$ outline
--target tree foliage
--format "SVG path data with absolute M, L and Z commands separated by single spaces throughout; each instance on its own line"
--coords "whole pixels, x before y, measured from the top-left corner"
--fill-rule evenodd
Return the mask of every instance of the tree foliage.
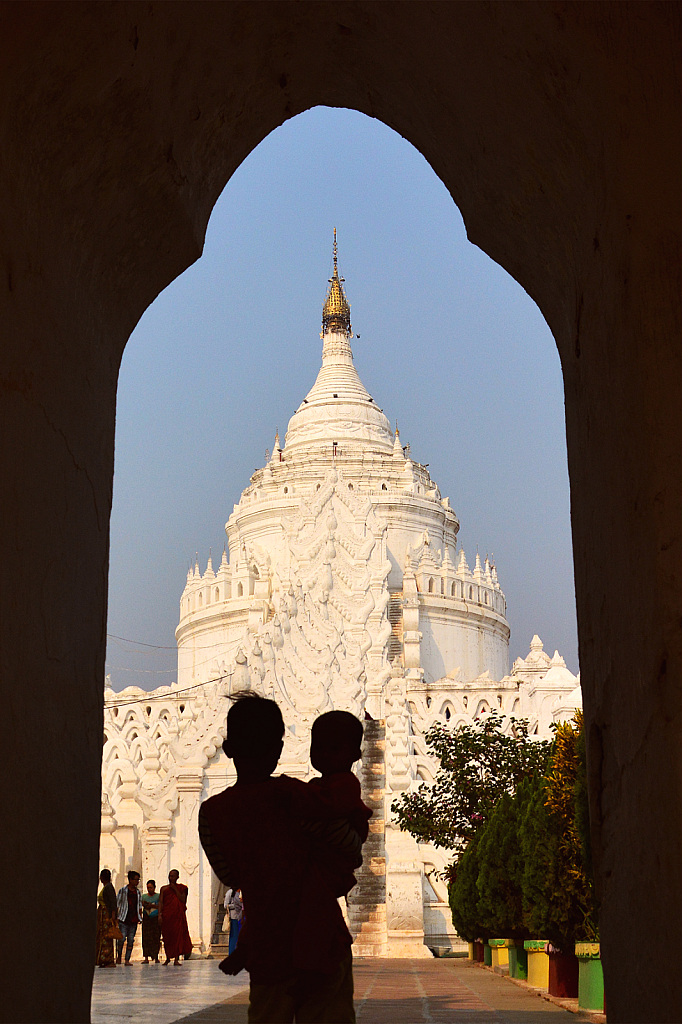
M 410 832 L 419 842 L 430 842 L 439 847 L 460 852 L 488 820 L 503 794 L 513 794 L 522 780 L 546 769 L 551 748 L 551 742 L 532 740 L 528 735 L 528 721 L 511 719 L 511 733 L 503 733 L 503 720 L 494 712 L 472 725 L 461 725 L 455 731 L 443 725 L 434 725 L 425 736 L 429 751 L 439 759 L 440 767 L 433 784 L 422 783 L 417 791 L 403 795 L 391 805 L 401 830 Z
M 491 935 L 520 939 L 532 937 L 524 918 L 523 891 L 524 860 L 521 845 L 521 823 L 528 805 L 538 788 L 541 776 L 534 776 L 521 782 L 514 797 L 505 794 L 498 803 L 489 821 L 478 837 L 478 911 L 485 926 Z
M 478 851 L 478 837 L 474 836 L 471 840 L 453 868 L 448 889 L 448 894 L 453 923 L 459 936 L 469 942 L 490 937 L 490 932 L 486 932 L 482 914 L 479 909 L 479 893 L 477 883 L 479 870 Z
M 529 928 L 536 934 L 547 938 L 560 949 L 571 950 L 575 941 L 597 939 L 596 908 L 593 885 L 584 868 L 584 857 L 578 823 L 578 799 L 580 795 L 582 714 L 578 711 L 572 723 L 561 723 L 556 727 L 553 755 L 550 768 L 536 797 L 528 807 L 521 823 L 521 840 L 524 863 L 523 887 L 524 895 L 524 917 Z
M 596 907 L 591 880 L 585 870 L 584 838 L 578 825 L 582 815 L 587 814 L 582 793 L 584 766 L 582 742 L 582 718 L 579 712 L 573 722 L 556 726 L 551 760 L 544 774 L 538 773 L 519 784 L 514 795 L 503 794 L 485 825 L 476 834 L 453 867 L 449 895 L 454 924 L 462 936 L 469 939 L 499 936 L 512 938 L 545 937 L 561 950 L 570 951 L 577 940 L 597 940 Z
M 580 844 L 582 867 L 589 882 L 593 884 L 594 880 L 591 847 L 586 750 L 586 739 L 583 721 L 582 712 L 576 712 L 576 722 L 580 730 L 577 743 L 577 751 L 578 761 L 575 786 L 575 824 Z
M 578 711 L 572 723 L 557 724 L 553 742 L 530 740 L 526 721 L 512 721 L 511 734 L 503 732 L 503 720 L 494 713 L 471 725 L 464 725 L 453 731 L 437 724 L 426 735 L 428 747 L 441 764 L 433 785 L 421 784 L 416 792 L 403 795 L 392 807 L 401 828 L 419 840 L 455 851 L 456 859 L 450 870 L 449 897 L 453 920 L 459 934 L 470 941 L 493 936 L 546 938 L 562 950 L 571 950 L 575 941 L 598 939 L 596 909 L 591 872 L 583 716 Z

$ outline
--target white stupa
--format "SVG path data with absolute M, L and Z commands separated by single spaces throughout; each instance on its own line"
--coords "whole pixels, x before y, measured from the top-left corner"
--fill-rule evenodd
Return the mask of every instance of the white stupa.
M 287 726 L 281 770 L 306 779 L 311 773 L 308 756 L 310 725 L 319 714 L 337 707 L 385 724 L 384 787 L 385 865 L 374 857 L 373 873 L 385 872 L 385 913 L 372 912 L 373 926 L 355 920 L 358 949 L 386 955 L 420 955 L 430 945 L 448 945 L 454 938 L 443 883 L 436 877 L 446 858 L 429 846 L 420 846 L 391 824 L 390 804 L 397 794 L 432 778 L 435 770 L 422 737 L 435 720 L 457 725 L 494 710 L 530 719 L 531 732 L 543 737 L 558 713 L 566 717 L 579 698 L 578 682 L 558 654 L 550 660 L 535 636 L 527 659 L 518 659 L 508 676 L 509 625 L 495 566 L 476 555 L 473 571 L 457 541 L 459 521 L 424 465 L 417 463 L 359 378 L 352 356 L 350 308 L 339 272 L 335 232 L 334 265 L 322 317 L 322 365 L 312 387 L 289 422 L 283 445 L 278 435 L 265 466 L 255 472 L 226 523 L 227 545 L 218 569 L 190 569 L 180 603 L 177 683 L 148 694 L 132 686 L 120 694 L 106 693 L 102 861 L 120 875 L 132 864 L 157 878 L 175 865 L 190 887 L 189 927 L 198 952 L 210 948 L 220 889 L 199 847 L 195 824 L 199 801 L 233 781 L 232 766 L 221 752 L 228 693 L 251 688 L 279 702 Z

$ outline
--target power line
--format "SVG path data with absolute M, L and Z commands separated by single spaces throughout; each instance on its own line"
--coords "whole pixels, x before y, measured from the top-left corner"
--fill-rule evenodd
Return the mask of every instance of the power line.
M 176 673 L 176 668 L 174 668 L 163 670 L 156 669 L 152 670 L 124 667 L 111 666 L 109 662 L 107 664 L 109 672 L 124 672 L 146 674 L 169 674 Z
M 148 647 L 163 650 L 177 650 L 177 646 L 157 645 L 130 639 L 107 633 L 107 637 L 113 639 L 122 641 L 140 646 Z
M 104 707 L 108 708 L 146 703 L 157 700 L 165 700 L 174 699 L 178 695 L 184 693 L 218 682 L 225 677 L 221 676 L 192 686 L 168 692 L 164 694 L 154 696 L 150 695 L 140 698 L 135 699 L 104 702 Z
M 107 633 L 107 638 L 117 641 L 121 641 L 130 644 L 151 648 L 149 652 L 141 651 L 127 651 L 127 653 L 147 654 L 153 655 L 155 650 L 162 651 L 178 651 L 177 645 L 170 646 L 166 645 L 157 645 L 125 638 L 112 634 Z M 182 649 L 195 651 L 198 650 L 209 650 L 221 644 L 218 640 L 213 643 L 208 645 L 203 645 L 184 648 Z

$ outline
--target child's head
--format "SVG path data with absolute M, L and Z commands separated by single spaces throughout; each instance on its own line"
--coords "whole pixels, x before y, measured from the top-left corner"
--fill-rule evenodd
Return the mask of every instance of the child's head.
M 361 758 L 361 747 L 363 735 L 363 726 L 354 715 L 344 711 L 332 711 L 322 715 L 316 719 L 312 726 L 310 755 L 313 767 L 323 775 L 327 775 L 350 770 L 354 762 Z
M 269 776 L 277 765 L 283 747 L 284 724 L 280 709 L 274 701 L 263 698 L 251 691 L 233 696 L 234 702 L 227 715 L 227 737 L 223 744 L 223 749 L 227 756 L 234 760 L 239 775 L 255 775 L 265 777 Z

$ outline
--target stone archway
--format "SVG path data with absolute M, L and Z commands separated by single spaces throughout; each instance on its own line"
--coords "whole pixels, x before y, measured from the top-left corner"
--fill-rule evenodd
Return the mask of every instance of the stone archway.
M 564 374 L 582 680 L 588 724 L 595 846 L 603 895 L 602 931 L 610 1015 L 617 1020 L 680 1020 L 680 988 L 649 940 L 672 941 L 682 903 L 679 734 L 682 631 L 680 328 L 682 324 L 679 95 L 680 7 L 632 3 L 358 3 L 98 3 L 6 5 L 2 12 L 2 248 L 0 277 L 3 503 L 0 655 L 6 779 L 2 791 L 2 954 L 15 976 L 0 1013 L 5 1021 L 86 1021 L 94 924 L 86 904 L 63 919 L 66 901 L 87 892 L 96 871 L 108 546 L 117 369 L 129 333 L 153 297 L 199 255 L 210 210 L 232 172 L 265 135 L 289 117 L 313 105 L 350 106 L 385 121 L 424 153 L 463 212 L 470 238 L 518 280 L 540 306 L 557 340 Z M 38 961 L 36 929 L 45 926 L 60 954 Z M 24 904 L 27 890 L 44 896 L 46 912 L 39 925 Z M 636 970 L 621 947 L 642 936 Z M 343 153 L 329 154 L 342 170 Z

